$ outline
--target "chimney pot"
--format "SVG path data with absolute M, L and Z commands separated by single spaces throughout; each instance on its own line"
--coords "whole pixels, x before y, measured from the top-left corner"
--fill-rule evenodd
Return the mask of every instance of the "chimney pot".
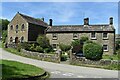
M 50 19 L 49 20 L 49 26 L 52 26 L 52 21 L 54 20 Z
M 113 17 L 109 17 L 111 18 L 108 20 L 110 20 L 109 24 L 112 25 L 113 25 Z
M 89 18 L 84 18 L 84 25 L 89 25 Z

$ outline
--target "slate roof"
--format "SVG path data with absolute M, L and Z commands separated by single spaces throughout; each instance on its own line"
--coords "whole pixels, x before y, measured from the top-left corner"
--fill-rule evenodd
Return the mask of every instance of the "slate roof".
M 19 13 L 17 14 L 19 14 L 29 23 L 36 24 L 34 25 L 39 25 L 44 27 L 48 27 L 48 24 L 41 20 L 36 19 L 32 17 Z
M 114 27 L 109 25 L 110 24 L 105 24 L 101 25 L 90 25 L 86 26 L 82 25 L 58 25 L 50 27 L 47 31 L 48 32 L 71 32 L 72 31 L 74 32 L 77 31 L 75 32 L 79 31 L 77 32 L 82 31 L 80 32 L 85 31 L 114 31 Z

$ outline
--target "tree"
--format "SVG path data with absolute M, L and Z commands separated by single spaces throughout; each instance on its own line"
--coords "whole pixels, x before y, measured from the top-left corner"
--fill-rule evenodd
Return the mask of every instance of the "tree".
M 7 27 L 10 22 L 11 21 L 9 21 L 6 19 L 0 19 L 0 24 L 2 28 L 2 30 L 7 30 Z
M 120 49 L 120 40 L 119 40 L 117 41 L 116 42 L 116 50 Z
M 37 42 L 43 49 L 51 47 L 50 46 L 49 39 L 45 36 L 43 35 L 39 35 L 37 39 Z
M 60 44 L 59 45 L 60 49 L 65 52 L 70 50 L 71 48 L 71 46 L 70 45 Z
M 3 30 L 2 33 L 2 39 L 3 43 L 5 43 L 7 35 L 7 31 L 5 30 Z
M 100 60 L 102 58 L 103 50 L 101 45 L 94 42 L 92 43 L 85 43 L 83 47 L 83 51 L 84 55 L 87 59 L 94 60 Z

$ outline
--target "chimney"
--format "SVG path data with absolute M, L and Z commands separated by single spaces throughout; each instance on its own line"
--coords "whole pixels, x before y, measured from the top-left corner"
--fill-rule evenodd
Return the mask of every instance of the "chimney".
M 41 20 L 44 21 L 44 18 L 42 16 Z
M 49 26 L 52 26 L 52 21 L 54 20 L 50 19 L 49 20 Z
M 109 20 L 109 24 L 112 25 L 113 25 L 113 17 L 110 17 Z
M 89 18 L 84 18 L 84 25 L 89 25 Z

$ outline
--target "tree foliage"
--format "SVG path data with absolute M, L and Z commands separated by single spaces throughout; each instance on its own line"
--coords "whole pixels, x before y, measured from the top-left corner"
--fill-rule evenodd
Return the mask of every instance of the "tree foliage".
M 7 30 L 7 27 L 10 22 L 11 21 L 9 21 L 6 19 L 0 19 L 0 27 L 2 27 L 2 30 Z
M 65 52 L 70 50 L 71 48 L 71 46 L 70 45 L 60 44 L 59 45 L 60 49 Z
M 116 50 L 120 49 L 120 40 L 119 40 L 117 41 L 116 42 Z
M 42 35 L 39 35 L 37 39 L 37 43 L 43 48 L 49 48 L 50 46 L 49 40 L 46 36 Z

